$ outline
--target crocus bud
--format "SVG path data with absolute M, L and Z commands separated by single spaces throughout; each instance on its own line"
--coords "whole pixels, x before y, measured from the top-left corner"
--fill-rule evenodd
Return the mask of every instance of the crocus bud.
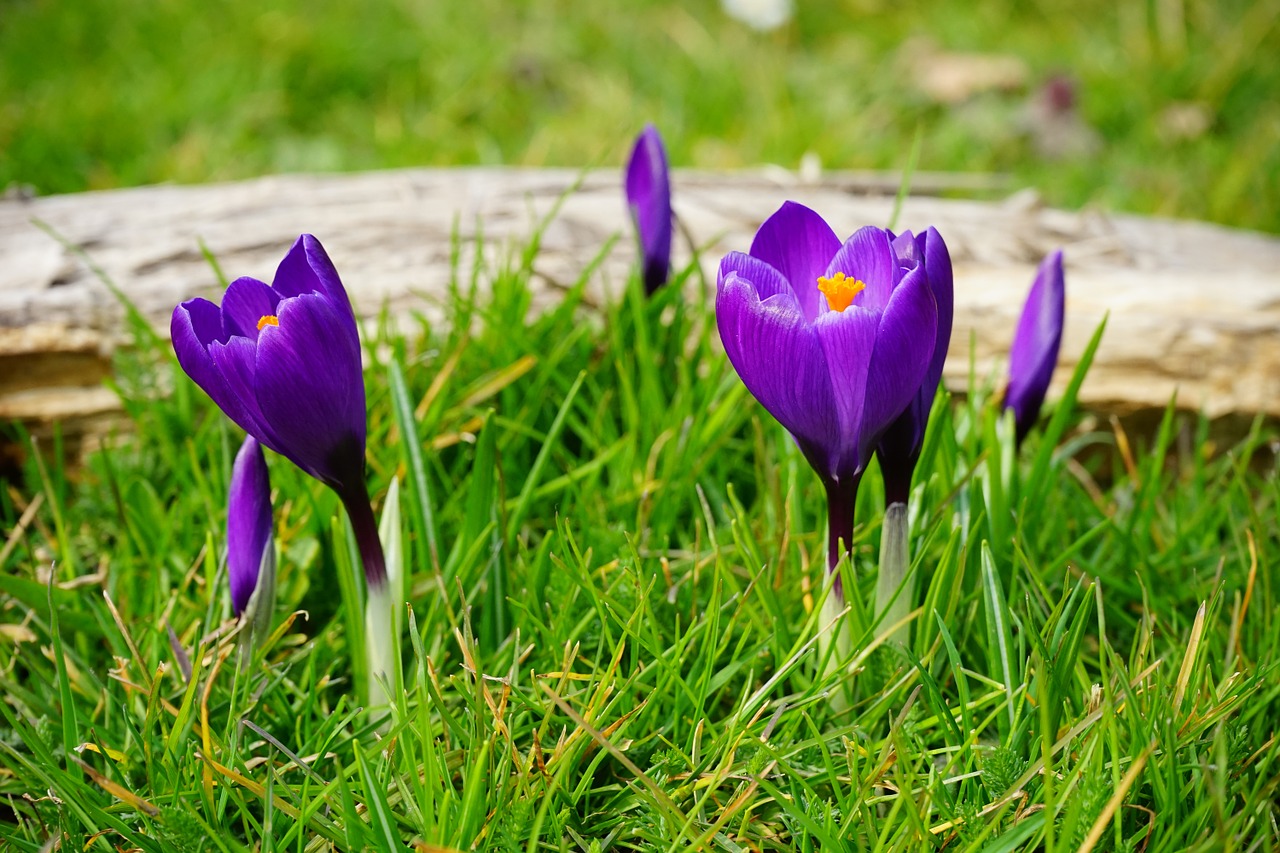
M 251 638 L 261 638 L 269 630 L 274 601 L 275 558 L 272 531 L 273 522 L 268 469 L 259 443 L 251 436 L 247 436 L 235 459 L 229 488 L 227 523 L 227 564 L 233 608 L 235 615 L 252 623 L 245 631 Z
M 625 174 L 625 191 L 629 208 L 637 230 L 642 258 L 642 273 L 646 293 L 651 294 L 668 281 L 673 230 L 669 173 L 665 149 L 658 131 L 651 125 L 647 125 L 636 140 Z
M 923 267 L 936 304 L 938 318 L 932 356 L 925 377 L 915 395 L 901 415 L 885 431 L 876 449 L 885 485 L 885 506 L 907 502 L 915 467 L 921 452 L 928 420 L 941 378 L 952 332 L 954 296 L 952 266 L 948 250 L 939 233 L 931 227 L 919 235 L 906 232 L 893 239 L 893 247 L 900 266 L 905 270 L 918 266 Z
M 1020 444 L 1036 421 L 1057 363 L 1064 322 L 1065 292 L 1062 250 L 1056 250 L 1044 259 L 1038 270 L 1023 310 L 1011 346 L 1008 383 L 1003 406 L 1013 411 L 1016 425 L 1016 441 Z

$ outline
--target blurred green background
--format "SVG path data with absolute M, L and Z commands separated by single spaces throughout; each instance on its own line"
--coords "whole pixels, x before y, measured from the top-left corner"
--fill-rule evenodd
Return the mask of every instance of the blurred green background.
M 397 0 L 381 3 L 221 0 L 0 0 L 0 187 L 30 187 L 42 194 L 153 183 L 218 181 L 281 171 L 352 170 L 418 165 L 508 164 L 581 166 L 621 164 L 633 133 L 650 120 L 665 134 L 673 166 L 727 169 L 773 163 L 794 170 L 808 153 L 828 169 L 903 168 L 919 131 L 921 170 L 1004 172 L 1060 206 L 1100 205 L 1106 208 L 1205 219 L 1280 233 L 1280 0 L 1108 0 L 899 4 L 881 0 L 797 1 L 790 20 L 771 32 L 758 32 L 727 14 L 717 0 L 574 3 L 567 0 Z

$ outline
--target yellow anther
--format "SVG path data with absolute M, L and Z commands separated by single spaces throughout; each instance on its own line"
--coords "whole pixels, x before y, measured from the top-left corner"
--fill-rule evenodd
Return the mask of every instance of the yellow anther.
M 278 318 L 274 315 L 263 315 L 258 322 L 257 327 L 260 332 L 266 325 L 279 326 Z
M 860 280 L 847 276 L 842 272 L 836 272 L 833 277 L 819 277 L 817 281 L 818 288 L 826 297 L 831 310 L 842 312 L 850 306 L 854 298 L 866 288 L 866 284 Z

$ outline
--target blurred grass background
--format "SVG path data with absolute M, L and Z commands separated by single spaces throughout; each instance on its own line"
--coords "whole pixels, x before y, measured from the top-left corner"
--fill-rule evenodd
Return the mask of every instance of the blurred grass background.
M 997 171 L 1040 190 L 1049 203 L 1198 218 L 1280 233 L 1280 0 L 1106 0 L 895 4 L 883 0 L 797 1 L 792 19 L 774 32 L 759 33 L 727 15 L 716 0 L 573 3 L 568 0 L 399 0 L 377 3 L 223 0 L 0 0 L 0 185 L 53 193 L 171 181 L 203 183 L 285 171 L 355 170 L 416 165 L 510 164 L 575 166 L 621 164 L 632 135 L 648 120 L 662 129 L 675 167 L 727 169 L 773 163 L 795 170 L 807 153 L 828 169 L 904 168 L 916 132 L 921 134 L 920 170 Z M 959 95 L 942 96 L 926 80 L 960 83 Z M 983 83 L 983 68 L 1001 78 Z

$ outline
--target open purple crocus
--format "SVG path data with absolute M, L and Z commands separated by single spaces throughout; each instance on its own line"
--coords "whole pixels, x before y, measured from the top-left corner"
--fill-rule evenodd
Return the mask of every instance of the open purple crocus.
M 233 464 L 228 500 L 227 533 L 227 565 L 234 613 L 239 617 L 246 611 L 259 584 L 264 558 L 272 542 L 272 511 L 268 470 L 260 445 L 252 436 L 246 436 Z
M 351 519 L 369 584 L 386 583 L 385 562 L 364 479 L 366 416 L 360 341 L 352 307 L 333 265 L 316 237 L 301 235 L 278 267 L 272 285 L 245 276 L 230 283 L 220 307 L 198 297 L 175 307 L 171 322 L 172 343 L 182 369 L 246 432 L 337 492 Z
M 651 294 L 668 281 L 673 230 L 669 173 L 665 149 L 660 135 L 653 125 L 647 125 L 636 140 L 625 174 L 625 191 L 629 208 L 638 233 L 643 265 L 642 274 L 646 293 Z
M 1017 444 L 1021 443 L 1037 419 L 1057 363 L 1064 322 L 1065 302 L 1065 286 L 1062 250 L 1056 250 L 1044 259 L 1039 267 L 1019 321 L 1011 347 L 1008 383 L 1003 405 L 1014 412 Z
M 789 431 L 827 489 L 829 521 L 829 566 L 833 570 L 851 539 L 857 488 L 876 442 L 916 396 L 930 369 L 937 336 L 938 310 L 924 264 L 904 265 L 895 252 L 890 231 L 864 226 L 843 243 L 815 211 L 788 201 L 759 228 L 749 253 L 729 253 L 720 264 L 716 305 L 717 323 L 728 356 L 749 391 Z
M 917 236 L 908 231 L 892 239 L 892 245 L 900 266 L 905 270 L 918 266 L 923 268 L 937 307 L 937 324 L 933 352 L 926 374 L 918 390 L 905 410 L 885 431 L 876 448 L 885 485 L 885 504 L 906 503 L 910 491 L 912 476 L 922 448 L 925 431 L 940 381 L 952 333 L 954 300 L 952 264 L 947 247 L 936 229 L 931 227 Z

